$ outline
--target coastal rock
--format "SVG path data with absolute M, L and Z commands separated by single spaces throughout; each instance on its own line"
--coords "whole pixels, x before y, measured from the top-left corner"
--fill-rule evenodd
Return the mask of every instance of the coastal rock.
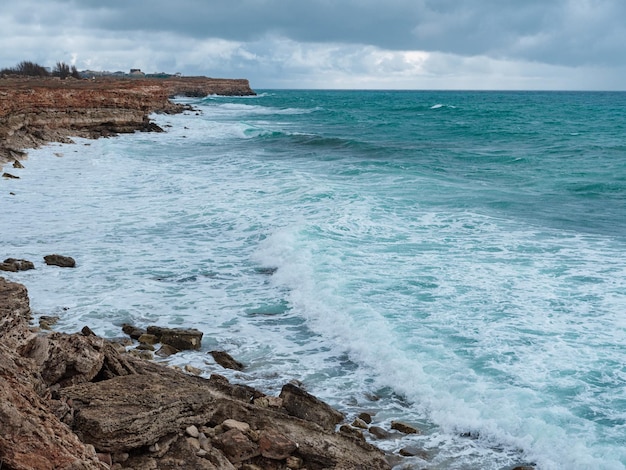
M 224 351 L 210 351 L 209 353 L 218 364 L 225 368 L 240 371 L 244 369 L 244 365 L 235 359 L 230 355 Z
M 98 80 L 60 80 L 38 78 L 0 79 L 0 163 L 23 157 L 23 152 L 15 149 L 36 148 L 48 142 L 71 142 L 68 137 L 96 138 L 138 131 L 162 131 L 159 127 L 150 121 L 149 114 L 154 112 L 173 113 L 181 112 L 190 107 L 171 102 L 168 97 L 179 96 L 205 96 L 213 94 L 237 96 L 254 95 L 246 79 L 218 79 L 203 77 L 181 77 L 176 79 Z
M 14 160 L 13 165 L 12 163 L 13 168 L 19 169 L 23 169 L 24 167 L 24 165 L 18 160 Z
M 6 468 L 24 470 L 32 468 L 102 470 L 112 464 L 115 469 L 234 469 L 233 461 L 241 468 L 283 468 L 287 457 L 293 468 L 347 468 L 389 469 L 383 453 L 371 445 L 340 433 L 322 429 L 317 423 L 290 415 L 282 408 L 253 405 L 263 394 L 246 385 L 231 384 L 222 376 L 212 376 L 208 380 L 138 359 L 118 350 L 113 344 L 93 335 L 31 332 L 27 324 L 31 316 L 25 287 L 0 279 L 0 453 L 0 460 Z
M 39 324 L 40 328 L 48 330 L 57 323 L 60 319 L 58 316 L 48 316 L 42 315 L 39 319 Z
M 168 328 L 153 326 L 149 326 L 147 329 L 147 333 L 156 337 L 160 343 L 169 345 L 179 350 L 198 350 L 201 348 L 202 332 L 196 329 Z
M 232 429 L 217 437 L 214 443 L 218 448 L 222 450 L 229 460 L 233 463 L 239 463 L 262 454 L 258 445 L 249 439 L 250 438 L 237 429 Z
M 284 460 L 297 450 L 298 446 L 297 444 L 280 433 L 272 429 L 268 429 L 261 432 L 258 443 L 261 455 L 266 458 L 277 460 Z
M 47 265 L 51 265 L 55 266 L 62 267 L 74 268 L 76 264 L 75 260 L 72 257 L 55 254 L 51 254 L 53 255 L 48 255 L 44 256 L 44 260 Z
M 419 430 L 416 428 L 412 426 L 402 422 L 396 421 L 392 421 L 391 424 L 391 429 L 396 430 L 402 433 L 407 434 L 421 434 Z
M 122 331 L 133 339 L 137 340 L 142 336 L 140 335 L 146 334 L 146 330 L 141 328 L 138 328 L 132 325 L 127 324 L 123 324 L 122 327 Z
M 334 430 L 335 426 L 344 419 L 344 415 L 339 412 L 317 398 L 295 385 L 288 383 L 283 386 L 280 395 L 282 399 L 284 408 L 291 415 L 309 421 L 316 423 L 326 430 Z
M 0 265 L 0 271 L 8 271 L 13 272 L 30 270 L 35 268 L 34 264 L 30 261 L 22 259 L 6 258 Z
M 0 278 L 0 430 L 0 461 L 5 468 L 16 470 L 43 469 L 64 469 L 103 470 L 107 467 L 99 461 L 93 448 L 82 444 L 76 436 L 50 409 L 51 402 L 44 397 L 45 387 L 40 378 L 33 361 L 20 355 L 18 351 L 33 337 L 27 326 L 30 319 L 30 309 L 26 287 Z
M 16 176 L 7 172 L 4 172 L 1 176 L 7 179 L 20 179 L 20 177 L 18 176 Z

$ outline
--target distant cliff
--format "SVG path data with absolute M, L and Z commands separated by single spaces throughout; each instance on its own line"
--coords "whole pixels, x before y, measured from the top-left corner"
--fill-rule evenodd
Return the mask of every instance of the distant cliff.
M 167 79 L 98 79 L 94 80 L 24 79 L 0 79 L 0 162 L 20 158 L 24 149 L 37 147 L 47 142 L 67 142 L 70 136 L 94 138 L 139 130 L 159 130 L 149 122 L 148 115 L 153 112 L 176 113 L 185 108 L 170 101 L 173 96 L 205 96 L 213 94 L 235 96 L 255 95 L 245 79 L 217 79 L 202 77 L 188 77 Z

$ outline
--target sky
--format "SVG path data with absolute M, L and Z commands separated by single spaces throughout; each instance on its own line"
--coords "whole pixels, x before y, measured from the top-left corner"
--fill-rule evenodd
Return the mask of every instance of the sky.
M 59 61 L 74 65 L 80 70 L 128 71 L 135 67 L 147 72 L 168 72 L 224 78 L 248 78 L 253 89 L 284 88 L 369 89 L 453 89 L 626 90 L 626 0 L 70 0 L 4 0 L 0 12 L 0 68 L 11 67 L 26 59 L 51 68 Z

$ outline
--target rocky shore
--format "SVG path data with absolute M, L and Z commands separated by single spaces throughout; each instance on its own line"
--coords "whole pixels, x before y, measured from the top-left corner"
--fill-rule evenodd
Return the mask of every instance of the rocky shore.
M 278 396 L 269 396 L 244 384 L 231 383 L 217 371 L 208 378 L 201 378 L 193 367 L 175 369 L 152 361 L 153 355 L 175 354 L 182 349 L 200 349 L 201 331 L 165 331 L 157 326 L 145 331 L 126 325 L 126 341 L 109 341 L 94 335 L 88 327 L 73 335 L 49 330 L 56 319 L 39 315 L 39 327 L 34 326 L 26 286 L 0 277 L 0 470 L 55 469 L 80 470 L 101 469 L 239 469 L 246 470 L 301 469 L 364 469 L 417 468 L 400 456 L 415 457 L 422 462 L 430 460 L 424 449 L 405 448 L 390 456 L 365 440 L 397 438 L 420 431 L 404 423 L 394 422 L 388 430 L 375 425 L 367 413 L 349 419 L 294 383 L 286 383 Z M 18 168 L 25 150 L 51 142 L 69 142 L 71 137 L 97 138 L 127 132 L 161 130 L 148 119 L 152 112 L 177 113 L 186 108 L 169 100 L 172 96 L 253 95 L 247 80 L 196 78 L 114 80 L 0 79 L 0 167 L 8 161 Z M 35 268 L 31 261 L 10 258 L 0 262 L 0 271 L 16 272 Z M 221 351 L 210 351 L 215 361 L 225 368 L 239 369 L 245 366 Z M 59 255 L 46 255 L 45 264 L 71 269 L 74 259 Z M 517 466 L 515 470 L 531 470 L 529 466 Z
M 209 379 L 142 359 L 129 352 L 124 345 L 97 337 L 87 328 L 76 334 L 50 332 L 30 326 L 31 314 L 26 286 L 0 278 L 0 451 L 0 467 L 5 470 L 48 469 L 248 469 L 389 469 L 390 465 L 382 451 L 366 442 L 361 428 L 345 424 L 336 429 L 345 417 L 295 384 L 285 384 L 279 396 L 268 396 L 246 385 L 233 384 L 220 374 L 212 374 Z
M 23 149 L 35 148 L 48 142 L 69 142 L 71 137 L 82 137 L 93 138 L 137 131 L 159 131 L 159 127 L 149 121 L 149 114 L 154 112 L 175 113 L 186 108 L 169 100 L 174 96 L 205 96 L 213 94 L 236 96 L 255 95 L 246 79 L 217 79 L 202 77 L 182 77 L 167 79 L 107 79 L 85 80 L 45 78 L 0 78 L 0 163 L 22 159 L 25 155 Z

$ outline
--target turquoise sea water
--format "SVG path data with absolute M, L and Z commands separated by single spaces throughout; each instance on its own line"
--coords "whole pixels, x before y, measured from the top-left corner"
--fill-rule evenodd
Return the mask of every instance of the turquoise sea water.
M 7 276 L 28 285 L 35 313 L 61 315 L 60 329 L 74 332 L 86 324 L 101 336 L 118 337 L 123 322 L 194 327 L 205 332 L 201 353 L 181 353 L 172 362 L 224 373 L 205 352 L 221 347 L 249 366 L 245 371 L 228 375 L 276 394 L 285 381 L 294 379 L 351 417 L 364 409 L 375 413 L 375 424 L 385 427 L 395 418 L 420 427 L 424 434 L 375 442 L 393 453 L 408 445 L 424 449 L 423 457 L 404 460 L 407 469 L 507 469 L 519 463 L 535 463 L 539 469 L 624 469 L 626 461 L 626 93 L 540 92 L 267 91 L 250 98 L 211 97 L 187 101 L 199 111 L 153 118 L 168 131 L 163 134 L 135 134 L 32 151 L 19 180 L 0 180 L 0 239 L 4 255 L 38 261 L 36 270 Z M 73 271 L 44 266 L 41 256 L 55 252 L 72 255 L 80 265 Z

